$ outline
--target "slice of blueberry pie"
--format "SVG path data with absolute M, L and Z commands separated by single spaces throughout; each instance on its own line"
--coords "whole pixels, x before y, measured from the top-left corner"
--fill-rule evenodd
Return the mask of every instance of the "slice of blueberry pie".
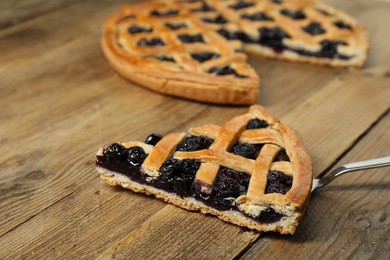
M 256 102 L 259 84 L 259 78 L 254 70 L 247 62 L 247 58 L 243 51 L 273 58 L 339 67 L 361 67 L 366 59 L 368 46 L 367 33 L 353 18 L 329 6 L 314 0 L 214 0 L 167 0 L 163 1 L 150 1 L 125 6 L 105 23 L 102 41 L 103 51 L 114 68 L 126 78 L 158 92 L 205 102 L 225 104 L 252 104 Z
M 175 133 L 164 136 L 153 134 L 149 135 L 144 142 L 133 141 L 124 143 L 114 143 L 98 150 L 96 165 L 102 179 L 112 185 L 118 185 L 134 191 L 153 195 L 165 201 L 186 209 L 214 215 L 225 221 L 260 231 L 273 231 L 285 234 L 293 234 L 307 206 L 310 195 L 312 179 L 312 169 L 311 160 L 303 145 L 301 138 L 294 130 L 275 119 L 260 106 L 252 106 L 246 114 L 234 118 L 220 126 L 214 125 L 206 125 L 192 128 L 186 133 Z

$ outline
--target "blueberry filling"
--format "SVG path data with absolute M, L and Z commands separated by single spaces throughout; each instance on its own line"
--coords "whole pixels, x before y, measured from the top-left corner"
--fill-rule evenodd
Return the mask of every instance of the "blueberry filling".
M 136 147 L 132 147 L 127 150 L 127 159 L 130 164 L 134 166 L 137 166 L 142 164 L 147 156 L 147 155 L 143 149 L 142 147 L 134 146 Z
M 307 26 L 303 28 L 304 31 L 312 35 L 318 35 L 322 34 L 326 32 L 321 26 L 319 23 L 313 22 L 311 23 Z
M 256 159 L 261 149 L 262 145 L 256 145 L 247 143 L 244 143 L 240 144 L 236 144 L 231 148 L 230 152 L 236 155 L 237 155 L 250 159 Z
M 342 29 L 352 30 L 352 26 L 343 22 L 344 21 L 337 21 L 333 23 L 339 28 Z
M 235 35 L 235 34 L 230 32 L 225 29 L 221 29 L 217 30 L 218 33 L 228 40 L 233 40 L 237 39 Z
M 245 14 L 241 15 L 241 18 L 244 19 L 254 21 L 273 21 L 273 18 L 262 12 L 256 12 L 258 13 L 250 14 Z
M 211 68 L 208 72 L 211 74 L 223 76 L 226 75 L 234 75 L 235 77 L 242 78 L 246 78 L 247 76 L 239 74 L 232 68 L 230 66 L 226 66 L 222 68 L 215 67 Z
M 285 149 L 281 149 L 274 159 L 274 163 L 276 161 L 290 161 L 290 160 L 287 154 Z
M 202 18 L 202 21 L 206 23 L 222 24 L 226 24 L 228 21 L 222 16 L 220 15 L 214 18 Z
M 272 0 L 273 3 L 277 4 L 281 4 L 284 2 L 281 0 Z
M 200 53 L 191 53 L 191 57 L 201 63 L 202 63 L 208 60 L 218 58 L 221 56 L 217 53 L 211 52 L 202 52 Z
M 283 43 L 282 42 L 284 38 L 290 38 L 290 36 L 284 31 L 280 28 L 279 27 L 276 27 L 272 28 L 261 28 L 259 29 L 260 35 L 259 43 L 273 48 L 275 52 L 279 52 L 283 51 L 284 47 Z
M 216 10 L 205 3 L 202 3 L 202 6 L 198 8 L 191 9 L 190 11 L 193 12 L 213 12 Z
M 259 129 L 268 127 L 268 123 L 264 120 L 258 118 L 254 118 L 254 119 L 249 120 L 247 124 L 246 129 Z
M 153 11 L 149 14 L 152 16 L 161 17 L 168 17 L 177 15 L 179 12 L 179 10 L 167 10 L 169 11 L 161 12 L 157 11 Z
M 266 194 L 271 193 L 276 193 L 285 194 L 291 189 L 293 180 L 293 177 L 285 174 L 283 172 L 277 171 L 269 171 L 268 175 L 267 176 Z
M 281 9 L 281 14 L 284 14 L 282 15 L 287 16 L 295 20 L 299 20 L 307 18 L 306 17 L 306 15 L 300 10 L 295 10 L 297 11 L 287 9 L 283 9 L 282 11 Z
M 159 38 L 154 38 L 148 39 L 142 38 L 144 39 L 140 39 L 137 44 L 139 46 L 163 46 L 166 44 Z
M 229 7 L 236 10 L 247 8 L 256 5 L 253 3 L 241 1 L 240 0 L 237 4 L 231 5 Z
M 159 55 L 161 56 L 155 56 L 155 58 L 161 61 L 167 62 L 171 62 L 175 63 L 176 61 L 171 57 L 163 55 Z
M 109 158 L 116 159 L 120 159 L 125 157 L 126 153 L 126 148 L 122 145 L 117 143 L 113 143 L 104 150 L 104 156 L 108 157 Z
M 145 142 L 146 144 L 155 145 L 162 139 L 162 135 L 157 134 L 153 133 L 154 134 L 150 134 L 146 139 Z
M 189 35 L 187 34 L 180 34 L 182 35 L 178 35 L 179 40 L 184 43 L 188 43 L 205 42 L 202 35 L 200 34 Z
M 180 144 L 178 145 L 177 150 L 178 151 L 195 151 L 209 148 L 213 141 L 212 139 L 206 136 L 189 136 Z
M 176 23 L 178 24 L 170 23 L 165 23 L 165 26 L 173 30 L 179 30 L 177 29 L 187 28 L 187 25 L 184 23 Z
M 114 143 L 105 149 L 102 156 L 97 156 L 96 165 L 115 172 L 125 175 L 135 182 L 157 188 L 184 197 L 192 197 L 217 210 L 232 210 L 239 211 L 236 205 L 235 200 L 238 196 L 246 194 L 248 189 L 250 176 L 245 173 L 239 172 L 229 168 L 220 167 L 214 187 L 211 195 L 202 194 L 196 187 L 194 180 L 201 163 L 197 160 L 191 159 L 178 160 L 172 158 L 165 161 L 160 168 L 160 176 L 154 179 L 152 179 L 140 169 L 140 165 L 147 156 L 141 147 L 134 147 L 127 149 L 122 145 Z M 270 223 L 277 221 L 285 215 L 267 209 L 260 214 L 259 217 L 254 218 L 241 212 L 244 215 L 259 222 Z
M 128 28 L 128 32 L 132 34 L 143 33 L 148 33 L 153 31 L 153 28 L 145 28 L 140 26 L 134 25 L 132 25 L 132 26 Z
M 346 57 L 342 55 L 339 55 L 337 50 L 338 46 L 342 45 L 346 45 L 347 44 L 341 41 L 331 41 L 325 40 L 320 42 L 321 46 L 322 46 L 321 53 L 324 57 L 333 57 L 338 56 L 339 58 Z

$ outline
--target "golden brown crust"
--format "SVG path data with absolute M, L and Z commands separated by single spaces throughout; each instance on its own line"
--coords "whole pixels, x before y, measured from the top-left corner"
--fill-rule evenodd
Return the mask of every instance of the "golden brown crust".
M 226 221 L 258 230 L 267 231 L 271 230 L 283 233 L 293 233 L 307 205 L 310 196 L 312 180 L 312 171 L 311 160 L 303 145 L 302 139 L 296 132 L 273 117 L 260 106 L 252 106 L 246 114 L 235 117 L 221 126 L 209 125 L 193 128 L 189 132 L 196 135 L 205 135 L 214 140 L 209 148 L 192 151 L 180 151 L 182 143 L 186 134 L 182 133 L 171 134 L 162 138 L 155 146 L 138 142 L 129 142 L 121 144 L 127 148 L 138 146 L 144 148 L 148 155 L 140 167 L 143 173 L 149 175 L 146 179 L 155 180 L 161 175 L 160 169 L 165 161 L 171 158 L 179 160 L 190 159 L 200 162 L 200 166 L 197 170 L 193 184 L 195 189 L 207 194 L 213 194 L 214 186 L 221 166 L 226 167 L 250 176 L 249 186 L 246 194 L 238 197 L 232 202 L 240 209 L 236 211 L 219 211 L 208 206 L 192 197 L 181 197 L 172 192 L 161 190 L 147 184 L 141 184 L 119 173 L 110 172 L 99 166 L 97 170 L 103 174 L 102 178 L 114 185 L 120 185 L 138 192 L 153 194 L 157 197 L 187 209 L 198 210 L 215 215 Z M 271 192 L 267 191 L 269 171 L 278 171 L 292 177 L 292 186 L 286 194 Z M 231 153 L 230 148 L 243 140 L 253 144 L 263 145 L 255 160 Z M 262 211 L 271 209 L 283 215 L 282 219 L 272 224 L 255 221 L 250 217 L 256 218 Z M 282 149 L 285 149 L 289 159 L 275 160 Z M 249 121 L 252 125 L 261 123 L 263 128 L 257 129 L 246 129 Z M 97 156 L 105 156 L 102 148 L 98 151 Z M 262 139 L 261 134 L 267 137 Z M 239 138 L 246 135 L 244 139 Z

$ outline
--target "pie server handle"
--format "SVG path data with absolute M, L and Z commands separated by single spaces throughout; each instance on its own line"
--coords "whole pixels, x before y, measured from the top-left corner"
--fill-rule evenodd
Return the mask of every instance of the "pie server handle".
M 314 179 L 313 178 L 312 192 L 320 188 L 325 186 L 331 182 L 337 177 L 345 173 L 355 171 L 368 169 L 375 168 L 390 166 L 390 156 L 385 156 L 387 157 L 384 157 L 373 159 L 357 162 L 346 164 L 337 168 L 336 169 L 320 178 Z

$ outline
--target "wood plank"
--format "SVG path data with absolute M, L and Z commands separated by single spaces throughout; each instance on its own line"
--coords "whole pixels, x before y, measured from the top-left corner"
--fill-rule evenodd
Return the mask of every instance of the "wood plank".
M 390 221 L 388 217 L 390 210 L 389 201 L 390 189 L 389 168 L 379 169 L 350 173 L 337 179 L 327 187 L 314 193 L 305 216 L 295 235 L 291 236 L 281 236 L 273 234 L 265 234 L 241 259 L 278 258 L 282 254 L 291 258 L 311 258 L 332 259 L 336 258 L 345 259 L 388 259 L 390 252 L 389 233 Z M 388 113 L 347 155 L 342 158 L 338 165 L 377 157 L 388 156 L 390 144 L 390 114 Z
M 14 1 L 7 1 L 5 0 L 0 2 L 0 30 L 8 27 L 13 26 L 38 17 L 49 13 L 54 12 L 73 4 L 80 2 L 76 0 L 66 1 L 67 0 L 55 1 L 33 0 L 19 0 L 16 5 Z

